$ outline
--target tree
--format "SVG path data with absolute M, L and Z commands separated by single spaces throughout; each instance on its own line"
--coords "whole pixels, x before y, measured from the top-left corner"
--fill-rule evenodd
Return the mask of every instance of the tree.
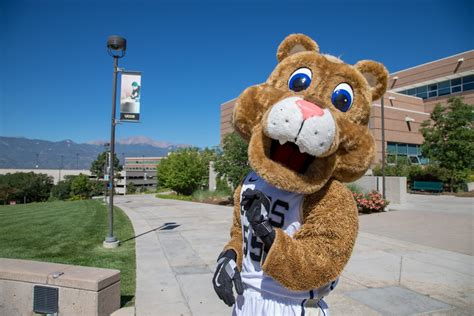
M 206 160 L 200 153 L 197 148 L 185 148 L 172 153 L 166 158 L 161 160 L 157 167 L 157 181 L 159 186 L 167 187 L 175 191 L 179 194 L 190 195 L 204 183 L 208 173 L 208 162 L 206 166 Z
M 53 187 L 51 191 L 51 197 L 54 199 L 65 200 L 71 197 L 71 179 L 66 179 L 62 181 L 60 181 L 54 186 Z
M 126 194 L 133 194 L 137 192 L 137 188 L 133 182 L 128 182 L 126 188 Z
M 90 169 L 91 173 L 99 178 L 103 178 L 106 164 L 107 152 L 103 152 L 98 155 L 98 156 L 96 160 L 92 162 Z M 116 154 L 114 154 L 114 170 L 117 171 L 121 171 L 122 169 L 119 159 L 118 159 Z
M 71 185 L 71 194 L 74 196 L 79 196 L 82 198 L 89 198 L 92 191 L 92 185 L 87 175 L 85 175 L 81 173 L 81 174 L 73 178 Z
M 442 168 L 447 169 L 447 176 L 452 192 L 457 184 L 464 181 L 468 178 L 474 167 L 474 132 L 473 128 L 474 114 L 474 106 L 464 103 L 460 97 L 449 98 L 447 107 L 437 103 L 430 117 L 431 121 L 424 121 L 421 125 L 421 132 L 424 138 L 424 142 L 421 147 L 423 154 L 428 157 Z
M 217 157 L 214 167 L 219 176 L 227 178 L 232 184 L 235 189 L 245 176 L 249 173 L 251 169 L 248 163 L 248 144 L 237 134 L 234 132 L 225 136 L 223 140 L 223 153 Z
M 53 186 L 53 179 L 45 174 L 36 174 L 32 172 L 26 173 L 18 172 L 20 173 L 9 173 L 5 175 L 0 175 L 0 201 L 7 203 L 13 200 L 19 202 L 36 202 L 45 201 L 49 198 L 52 186 Z

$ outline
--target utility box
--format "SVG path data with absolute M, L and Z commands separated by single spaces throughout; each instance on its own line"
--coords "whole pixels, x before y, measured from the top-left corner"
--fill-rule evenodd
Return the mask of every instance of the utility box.
M 118 270 L 60 264 L 25 260 L 9 259 L 0 259 L 0 315 L 33 315 L 37 314 L 68 315 L 109 315 L 120 308 L 120 271 Z

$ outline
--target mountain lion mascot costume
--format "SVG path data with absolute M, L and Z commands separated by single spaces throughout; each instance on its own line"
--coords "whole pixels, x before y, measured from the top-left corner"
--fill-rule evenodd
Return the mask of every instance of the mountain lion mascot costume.
M 320 54 L 317 42 L 302 34 L 292 34 L 280 44 L 277 53 L 278 64 L 265 83 L 247 88 L 237 99 L 233 114 L 234 129 L 249 143 L 248 155 L 252 169 L 235 192 L 235 206 L 230 240 L 219 257 L 213 283 L 217 295 L 229 306 L 234 305 L 233 314 L 251 316 L 269 315 L 328 315 L 328 308 L 322 298 L 335 288 L 339 277 L 351 254 L 358 232 L 358 212 L 352 194 L 343 183 L 353 181 L 364 175 L 374 157 L 375 143 L 368 126 L 372 101 L 380 98 L 386 90 L 388 74 L 383 65 L 373 61 L 363 60 L 352 66 L 331 55 Z

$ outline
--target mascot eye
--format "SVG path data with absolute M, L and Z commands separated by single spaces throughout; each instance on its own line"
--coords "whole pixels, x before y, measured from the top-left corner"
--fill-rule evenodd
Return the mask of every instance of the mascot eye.
M 353 102 L 353 91 L 350 85 L 346 83 L 340 83 L 334 90 L 332 94 L 332 98 L 331 99 L 334 106 L 341 111 L 344 112 L 348 111 L 351 107 Z
M 310 86 L 312 77 L 312 73 L 310 69 L 306 68 L 299 68 L 291 75 L 288 84 L 289 89 L 293 91 L 298 92 L 306 89 Z

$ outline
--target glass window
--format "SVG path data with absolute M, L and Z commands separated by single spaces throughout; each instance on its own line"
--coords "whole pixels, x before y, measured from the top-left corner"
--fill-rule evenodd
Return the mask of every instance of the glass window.
M 416 95 L 416 88 L 412 88 L 414 89 L 409 89 L 408 91 L 408 95 Z
M 409 144 L 408 147 L 408 155 L 415 156 L 418 154 L 418 149 L 417 151 L 418 146 L 413 144 Z
M 428 91 L 428 86 L 422 86 L 424 87 L 420 87 L 416 88 L 416 92 L 417 94 L 419 93 L 426 92 L 427 89 Z
M 439 96 L 446 95 L 450 94 L 450 87 L 448 87 L 446 88 L 438 89 L 438 94 Z
M 422 93 L 427 91 L 427 86 L 424 86 L 416 88 L 417 94 Z
M 390 143 L 390 141 L 387 145 L 387 152 L 390 154 L 396 154 L 397 148 L 397 147 L 396 143 Z
M 474 82 L 474 75 L 468 75 L 470 76 L 463 77 L 463 83 L 466 84 L 464 83 L 469 83 Z
M 429 98 L 433 97 L 437 97 L 437 91 L 432 91 L 430 92 L 429 92 L 428 96 Z
M 466 83 L 468 84 L 464 83 L 463 86 L 463 91 L 473 90 L 474 88 L 474 82 L 470 82 L 472 83 Z
M 445 81 L 438 83 L 438 90 L 443 88 L 450 87 L 450 81 L 448 80 L 446 81 Z
M 428 90 L 430 91 L 434 91 L 438 89 L 436 88 L 438 88 L 436 83 L 434 84 L 432 84 L 428 86 Z
M 407 94 L 407 90 L 403 90 L 403 91 L 398 92 L 401 94 Z
M 407 155 L 407 144 L 397 144 L 397 151 L 398 155 Z
M 426 99 L 428 97 L 426 92 L 422 92 L 424 93 L 419 93 L 415 96 L 422 98 L 422 99 Z
M 460 85 L 458 86 L 452 86 L 451 89 L 451 93 L 461 92 L 460 91 L 462 90 Z
M 455 78 L 457 79 L 452 79 L 451 82 L 451 86 L 460 85 L 462 80 L 460 79 L 462 78 Z

